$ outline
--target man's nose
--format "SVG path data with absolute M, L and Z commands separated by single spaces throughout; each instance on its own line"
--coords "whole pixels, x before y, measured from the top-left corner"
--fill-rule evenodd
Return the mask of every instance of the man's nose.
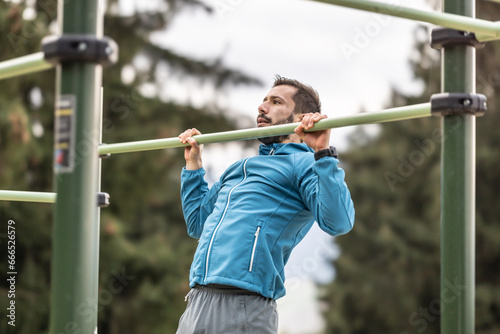
M 259 113 L 263 112 L 263 113 L 267 114 L 268 112 L 268 108 L 266 102 L 263 102 L 258 108 Z

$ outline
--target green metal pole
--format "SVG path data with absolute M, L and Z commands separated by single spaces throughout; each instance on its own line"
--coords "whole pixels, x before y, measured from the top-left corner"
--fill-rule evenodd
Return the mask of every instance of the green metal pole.
M 475 258 L 475 115 L 455 115 L 442 117 L 442 183 L 441 250 L 441 334 L 474 334 Z M 468 46 L 456 45 L 443 48 L 442 53 L 442 92 L 475 92 L 475 48 Z M 475 13 L 474 0 L 445 0 L 443 11 L 465 16 L 474 17 Z
M 479 41 L 495 40 L 500 38 L 500 22 L 494 22 L 463 16 L 458 13 L 451 12 L 447 13 L 436 12 L 423 10 L 401 6 L 399 2 L 392 1 L 391 3 L 368 0 L 312 0 L 318 2 L 337 5 L 345 7 L 378 13 L 430 23 L 444 27 L 472 32 L 474 32 Z
M 97 309 L 98 233 L 96 194 L 98 190 L 98 160 L 97 146 L 99 142 L 99 91 L 102 79 L 101 66 L 92 63 L 72 62 L 57 66 L 57 90 L 56 128 L 54 169 L 57 194 L 53 231 L 50 334 L 69 333 L 97 333 Z M 98 0 L 75 0 L 71 1 L 58 1 L 58 18 L 63 34 L 84 34 L 102 37 L 102 17 Z M 82 44 L 79 48 L 85 49 L 86 45 Z
M 13 59 L 1 62 L 0 63 L 0 80 L 13 77 L 45 70 L 50 69 L 54 67 L 54 65 L 46 61 L 42 52 L 33 54 Z
M 416 105 L 393 108 L 377 112 L 364 113 L 348 116 L 324 119 L 318 122 L 310 131 L 315 131 L 327 129 L 357 125 L 387 122 L 427 117 L 430 117 L 430 103 L 415 104 Z M 203 144 L 241 140 L 253 139 L 262 137 L 292 134 L 298 123 L 291 123 L 282 125 L 238 130 L 198 135 L 194 137 L 198 143 Z M 187 146 L 181 143 L 177 137 L 170 138 L 149 140 L 104 145 L 99 147 L 99 154 L 112 154 L 143 151 L 170 148 Z

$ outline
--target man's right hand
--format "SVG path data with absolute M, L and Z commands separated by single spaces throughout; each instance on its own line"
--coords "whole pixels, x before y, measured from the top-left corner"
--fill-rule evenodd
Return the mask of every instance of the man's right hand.
M 184 156 L 186 163 L 186 170 L 195 170 L 199 169 L 203 167 L 202 162 L 202 153 L 203 145 L 199 145 L 196 141 L 192 136 L 197 135 L 201 135 L 201 132 L 196 129 L 197 128 L 193 128 L 185 131 L 178 136 L 181 143 L 187 144 L 191 145 L 185 147 Z

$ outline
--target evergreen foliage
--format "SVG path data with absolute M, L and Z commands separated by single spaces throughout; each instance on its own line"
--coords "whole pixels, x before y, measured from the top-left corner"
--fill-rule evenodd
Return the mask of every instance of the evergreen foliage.
M 324 314 L 327 325 L 325 333 L 345 334 L 378 333 L 439 333 L 441 309 L 446 307 L 446 302 L 440 299 L 440 142 L 440 121 L 437 117 L 381 125 L 377 136 L 369 136 L 361 127 L 352 135 L 350 149 L 342 158 L 356 211 L 355 227 L 349 234 L 335 239 L 343 254 L 335 261 L 336 277 L 332 283 L 324 287 L 326 307 Z M 500 50 L 499 42 L 489 42 L 485 48 L 477 50 L 477 92 L 488 96 L 488 113 L 477 121 L 476 258 L 476 284 L 475 325 L 477 334 L 491 334 L 500 332 L 500 232 L 498 199 L 500 179 L 496 167 L 500 162 L 500 156 L 496 153 L 500 138 L 497 128 L 500 118 L 496 109 L 500 95 L 500 66 L 498 62 Z M 417 32 L 415 36 L 426 36 L 423 40 L 417 38 L 416 53 L 411 63 L 416 79 L 426 84 L 423 93 L 418 96 L 404 96 L 394 87 L 391 106 L 428 102 L 431 94 L 440 92 L 440 73 L 439 52 L 431 49 L 427 42 L 428 31 Z M 500 15 L 500 7 L 497 3 L 482 1 L 477 3 L 478 17 L 496 21 Z M 459 294 L 461 290 L 454 282 L 447 282 L 450 299 Z
M 188 271 L 197 243 L 187 236 L 180 206 L 179 191 L 180 170 L 184 163 L 182 149 L 113 155 L 102 163 L 102 191 L 110 193 L 111 205 L 101 210 L 99 301 L 90 301 L 85 307 L 98 309 L 98 333 L 173 333 L 185 306 L 184 297 L 188 290 Z M 201 108 L 165 101 L 160 93 L 166 78 L 161 69 L 169 68 L 169 78 L 188 78 L 213 87 L 216 93 L 231 85 L 246 84 L 260 84 L 257 80 L 235 69 L 230 69 L 219 59 L 195 60 L 151 43 L 150 38 L 153 33 L 166 29 L 179 10 L 187 6 L 210 13 L 211 9 L 197 1 L 165 0 L 156 12 L 145 12 L 138 10 L 130 16 L 121 16 L 115 1 L 109 1 L 105 19 L 105 34 L 115 40 L 120 47 L 119 63 L 104 70 L 103 127 L 103 143 L 109 143 L 170 137 L 174 137 L 187 128 L 196 127 L 205 133 L 235 129 L 235 120 L 224 116 L 215 103 L 209 101 L 210 107 Z M 0 188 L 7 190 L 53 191 L 52 165 L 55 86 L 55 70 L 51 70 L 0 81 Z M 9 219 L 16 221 L 16 328 L 10 328 L 4 319 L 0 323 L 0 333 L 48 333 L 53 205 L 0 201 L 0 217 L 4 227 Z M 0 61 L 7 60 L 40 51 L 40 40 L 51 33 L 56 19 L 57 0 L 37 1 L 31 10 L 31 1 L 10 2 L 1 0 L 0 5 Z M 7 306 L 6 270 L 0 272 L 0 305 Z M 126 70 L 134 72 L 131 80 L 123 80 L 122 73 Z M 0 234 L 0 247 L 6 248 L 7 234 Z M 146 63 L 146 67 L 137 66 L 137 58 Z M 2 263 L 8 263 L 3 256 Z

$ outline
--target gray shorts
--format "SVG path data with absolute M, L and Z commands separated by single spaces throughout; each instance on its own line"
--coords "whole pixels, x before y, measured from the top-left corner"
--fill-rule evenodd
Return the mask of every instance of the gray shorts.
M 276 302 L 272 299 L 266 298 L 257 294 L 238 289 L 205 287 L 206 286 L 197 286 L 189 292 L 186 298 L 188 302 L 185 312 L 180 319 L 178 328 L 176 334 L 276 334 L 278 331 L 278 318 Z

